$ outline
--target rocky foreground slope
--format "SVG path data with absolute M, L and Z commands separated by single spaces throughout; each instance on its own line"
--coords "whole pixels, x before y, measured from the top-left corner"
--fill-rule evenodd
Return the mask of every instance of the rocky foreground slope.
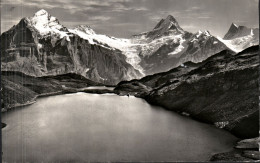
M 18 72 L 2 71 L 1 76 L 1 86 L 2 90 L 1 98 L 2 112 L 10 109 L 16 107 L 30 104 L 35 102 L 36 98 L 40 96 L 46 96 L 56 94 L 60 94 L 68 92 L 76 92 L 78 88 L 83 88 L 91 86 L 98 86 L 102 84 L 100 84 L 89 80 L 82 76 L 75 74 L 69 73 L 71 74 L 66 74 L 54 76 L 36 77 L 31 76 Z
M 212 156 L 210 160 L 212 161 L 216 161 L 221 162 L 219 161 L 232 162 L 240 162 L 244 161 L 251 162 L 259 162 L 260 158 L 259 146 L 260 138 L 258 137 L 259 138 L 254 138 L 242 140 L 238 142 L 233 150 L 228 152 L 216 154 Z
M 259 120 L 258 97 L 259 58 L 258 53 L 258 46 L 253 46 L 235 55 L 232 51 L 225 50 L 213 56 L 202 62 L 198 63 L 187 62 L 178 67 L 166 72 L 148 76 L 138 80 L 126 81 L 120 82 L 115 89 L 116 93 L 122 95 L 128 93 L 145 99 L 150 103 L 162 106 L 167 109 L 189 116 L 208 123 L 214 124 L 219 127 L 227 129 L 240 138 L 248 138 L 257 137 L 259 134 Z

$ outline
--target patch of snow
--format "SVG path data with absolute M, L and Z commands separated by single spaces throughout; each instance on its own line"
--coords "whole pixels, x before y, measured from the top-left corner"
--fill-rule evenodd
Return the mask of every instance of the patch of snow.
M 207 37 L 210 37 L 212 35 L 209 33 L 210 32 L 206 30 L 202 32 L 203 31 L 199 30 L 196 35 L 196 38 L 198 38 L 202 36 L 203 35 Z
M 254 35 L 253 30 L 252 28 L 250 34 L 250 35 Z
M 43 45 L 39 43 L 37 45 L 39 49 L 43 47 Z
M 234 26 L 238 28 L 238 25 L 234 23 L 233 24 Z
M 217 39 L 223 43 L 229 48 L 233 51 L 237 53 L 240 52 L 240 51 L 237 46 L 232 43 L 232 40 L 225 40 L 218 36 L 217 35 Z
M 202 33 L 207 36 L 211 36 L 209 32 L 209 31 L 206 30 Z
M 100 79 L 106 81 L 104 80 L 108 80 L 107 79 L 100 77 Z
M 86 68 L 85 73 L 86 73 L 91 69 L 88 68 Z
M 163 45 L 165 45 L 175 43 L 175 44 L 179 43 L 181 45 L 176 49 L 179 51 L 183 50 L 182 43 L 185 41 L 183 37 L 183 34 L 178 34 L 180 35 L 171 35 L 163 36 L 159 38 L 152 40 L 146 39 L 148 38 L 143 39 L 139 38 L 140 39 L 135 39 L 131 40 L 133 48 L 134 46 L 136 50 L 137 49 L 140 49 L 136 51 L 142 51 L 141 55 L 143 56 L 143 57 L 152 55 L 155 52 Z M 174 53 L 175 52 L 171 53 L 174 54 Z M 178 53 L 177 51 L 176 53 Z M 171 55 L 170 53 L 169 55 Z
M 170 55 L 174 55 L 180 53 L 184 48 L 183 44 L 186 40 L 181 36 L 183 35 L 177 35 L 176 38 L 179 39 L 179 43 L 180 45 L 172 52 L 167 54 Z
M 206 39 L 212 36 L 211 35 L 209 32 L 209 31 L 206 30 L 202 32 L 200 29 L 195 35 L 194 37 L 193 35 L 193 40 L 192 38 L 191 42 L 195 42 L 201 40 L 202 39 Z

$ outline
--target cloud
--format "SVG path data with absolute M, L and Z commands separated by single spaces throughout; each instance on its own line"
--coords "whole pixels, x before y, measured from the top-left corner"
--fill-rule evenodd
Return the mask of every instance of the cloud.
M 62 24 L 70 28 L 81 24 L 85 24 L 98 29 L 99 32 L 122 37 L 127 37 L 132 34 L 150 30 L 162 19 L 164 19 L 169 15 L 174 16 L 180 24 L 180 26 L 188 30 L 197 31 L 204 28 L 217 31 L 219 34 L 223 31 L 226 32 L 226 27 L 232 23 L 241 21 L 241 24 L 251 26 L 258 26 L 258 13 L 257 4 L 258 0 L 162 0 L 164 1 L 156 0 L 53 0 L 1 0 L 1 16 L 2 20 L 1 27 L 2 31 L 8 29 L 19 21 L 23 17 L 31 17 L 38 10 L 43 9 L 47 10 L 50 14 L 58 18 Z
M 191 7 L 185 10 L 187 12 L 192 12 L 204 9 L 202 7 L 194 6 Z
M 182 25 L 182 28 L 187 29 L 194 29 L 197 28 L 193 25 Z
M 20 20 L 21 19 L 18 18 L 14 19 L 6 19 L 2 20 L 1 18 L 1 33 L 4 32 L 16 24 L 18 24 Z
M 184 15 L 179 11 L 172 11 L 174 12 L 170 11 L 172 12 L 166 11 L 161 11 L 157 12 L 157 14 L 155 14 L 152 12 L 147 14 L 147 18 L 148 16 L 149 18 L 152 22 L 157 22 L 161 20 L 161 19 L 165 19 L 168 15 L 172 15 L 173 17 L 178 18 L 182 15 Z
M 111 17 L 105 16 L 93 16 L 91 17 L 87 20 L 94 21 L 106 21 L 110 19 L 111 19 Z
M 11 7 L 10 6 L 9 11 L 13 11 L 16 7 Z
M 11 0 L 2 0 L 2 5 L 15 5 L 22 4 L 22 6 L 35 7 L 39 8 L 39 7 L 47 9 L 59 8 L 63 8 L 70 11 L 72 13 L 89 10 L 97 10 L 100 8 L 104 8 L 108 9 L 112 11 L 121 11 L 130 10 L 143 11 L 148 10 L 144 7 L 128 7 L 124 5 L 126 3 L 131 1 L 129 0 L 86 0 L 78 1 L 80 0 L 74 1 L 76 0 L 54 0 L 56 1 L 48 0 L 15 0 L 17 1 Z
M 149 10 L 145 7 L 132 7 L 124 5 L 124 4 L 119 3 L 117 4 L 113 4 L 115 5 L 111 6 L 111 11 L 116 12 L 133 11 L 145 11 Z
M 197 10 L 202 8 L 197 6 L 192 6 L 194 7 L 190 7 L 192 8 L 190 9 Z
M 202 16 L 198 17 L 198 19 L 209 19 L 213 17 L 210 16 Z

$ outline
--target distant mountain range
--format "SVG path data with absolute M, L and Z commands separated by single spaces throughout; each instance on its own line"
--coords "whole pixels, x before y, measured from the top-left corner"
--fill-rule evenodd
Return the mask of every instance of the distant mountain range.
M 46 10 L 41 10 L 35 13 L 33 17 L 24 18 L 16 25 L 1 35 L 1 52 L 2 70 L 9 71 L 19 71 L 29 75 L 38 76 L 43 76 L 70 73 L 76 73 L 94 81 L 107 84 L 116 84 L 123 80 L 128 80 L 142 77 L 148 75 L 169 70 L 180 65 L 185 62 L 190 61 L 195 63 L 200 62 L 221 51 L 227 49 L 231 50 L 235 54 L 251 46 L 259 44 L 259 30 L 232 24 L 224 38 L 215 37 L 208 31 L 200 31 L 196 33 L 191 33 L 182 29 L 174 17 L 170 15 L 167 18 L 163 19 L 150 31 L 135 35 L 129 39 L 124 39 L 112 37 L 95 33 L 89 26 L 81 25 L 73 29 L 69 29 L 59 23 L 58 19 L 52 16 Z

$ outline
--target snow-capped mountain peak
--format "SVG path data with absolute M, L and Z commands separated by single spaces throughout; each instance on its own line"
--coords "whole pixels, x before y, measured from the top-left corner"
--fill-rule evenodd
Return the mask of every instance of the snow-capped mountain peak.
M 204 40 L 212 36 L 209 31 L 206 30 L 204 31 L 199 30 L 197 33 L 195 33 L 191 39 L 191 42 L 202 40 Z
M 151 39 L 155 39 L 160 37 L 172 34 L 176 35 L 183 34 L 186 32 L 181 28 L 176 20 L 172 15 L 168 15 L 165 19 L 161 19 L 157 24 L 152 31 L 146 33 L 146 37 Z
M 38 11 L 34 14 L 35 17 L 40 16 L 46 15 L 49 16 L 49 14 L 46 10 L 42 9 Z
M 161 19 L 154 28 L 154 30 L 162 28 L 166 28 L 170 29 L 171 27 L 175 26 L 180 28 L 177 21 L 176 20 L 172 15 L 169 15 L 165 18 L 167 19 Z
M 30 17 L 26 18 L 28 25 L 32 27 L 38 31 L 41 36 L 56 35 L 60 38 L 66 37 L 69 42 L 68 30 L 66 27 L 61 24 L 57 18 L 50 15 L 46 10 L 42 9 L 35 13 L 33 17 Z
M 207 30 L 203 31 L 203 32 L 200 30 L 199 30 L 196 35 L 197 38 L 203 36 L 211 36 L 210 32 Z
M 92 35 L 97 34 L 95 32 L 90 26 L 86 25 L 81 25 L 77 26 L 74 30 L 78 30 L 83 32 L 87 34 L 94 34 Z

